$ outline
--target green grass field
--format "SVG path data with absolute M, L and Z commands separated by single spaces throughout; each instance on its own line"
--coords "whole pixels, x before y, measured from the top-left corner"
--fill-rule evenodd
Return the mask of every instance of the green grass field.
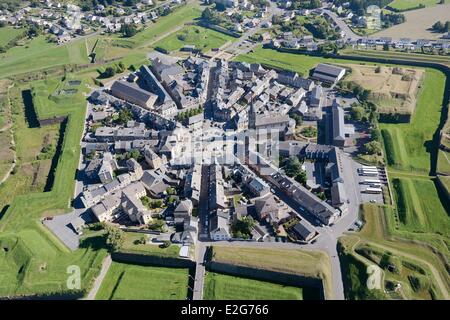
M 207 300 L 302 300 L 302 289 L 268 282 L 244 278 L 226 275 L 212 272 L 208 272 L 206 275 L 204 287 L 204 299 Z
M 397 209 L 400 221 L 400 229 L 407 230 L 413 232 L 427 232 L 438 233 L 444 235 L 450 234 L 450 222 L 444 206 L 438 198 L 436 187 L 433 181 L 425 179 L 393 178 L 392 184 L 397 202 Z
M 201 16 L 201 8 L 196 4 L 188 4 L 177 9 L 172 13 L 166 16 L 159 18 L 155 24 L 151 24 L 144 30 L 139 32 L 134 36 L 129 38 L 115 37 L 111 37 L 115 45 L 131 48 L 144 47 L 149 45 L 157 39 L 157 38 L 175 28 L 193 20 Z
M 0 221 L 0 243 L 10 244 L 5 251 L 4 245 L 0 257 L 0 275 L 9 281 L 0 281 L 0 296 L 8 296 L 37 294 L 70 293 L 66 285 L 68 275 L 67 268 L 72 265 L 80 266 L 81 276 L 81 291 L 89 288 L 95 275 L 99 272 L 101 263 L 106 254 L 102 238 L 96 237 L 87 238 L 81 243 L 81 247 L 72 253 L 48 230 L 39 221 L 43 215 L 56 214 L 64 212 L 68 210 L 73 193 L 74 183 L 67 183 L 74 180 L 74 176 L 78 163 L 80 151 L 80 141 L 86 105 L 83 94 L 87 89 L 82 83 L 79 93 L 66 99 L 61 97 L 55 101 L 48 100 L 49 95 L 61 80 L 51 79 L 46 82 L 35 83 L 40 89 L 36 90 L 38 104 L 41 109 L 39 116 L 50 117 L 61 115 L 68 115 L 68 120 L 64 135 L 62 150 L 56 170 L 53 184 L 50 192 L 29 192 L 22 194 L 13 194 L 8 208 Z M 23 142 L 19 149 L 28 146 Z M 44 83 L 49 84 L 45 91 Z
M 179 256 L 180 247 L 177 245 L 172 245 L 166 248 L 160 248 L 158 244 L 141 244 L 137 242 L 145 235 L 140 233 L 134 232 L 126 232 L 125 235 L 125 240 L 121 251 L 130 252 L 140 254 L 147 254 L 159 256 L 166 257 L 178 258 Z
M 198 26 L 188 26 L 181 30 L 153 44 L 155 48 L 159 47 L 169 52 L 175 51 L 180 49 L 186 45 L 195 45 L 196 49 L 200 50 L 205 53 L 214 48 L 222 47 L 226 42 L 236 40 L 235 38 L 213 30 Z
M 321 251 L 280 249 L 276 249 L 245 247 L 234 248 L 228 247 L 221 247 L 215 246 L 213 249 L 213 261 L 220 262 L 240 266 L 273 271 L 291 274 L 296 274 L 314 278 L 320 278 L 323 282 L 326 300 L 332 297 L 331 271 L 330 267 L 329 256 L 325 253 Z
M 71 63 L 76 64 L 88 63 L 88 60 L 84 41 L 74 41 L 66 45 L 57 46 L 53 43 L 49 43 L 44 36 L 40 36 L 28 42 L 26 45 L 11 48 L 6 53 L 0 54 L 0 78 L 6 77 L 15 74 L 33 71 Z
M 24 32 L 26 30 L 19 28 L 15 28 L 8 26 L 9 27 L 0 28 L 0 47 L 5 46 L 6 44 L 17 36 Z
M 182 300 L 186 299 L 188 291 L 188 269 L 168 268 L 135 265 L 113 262 L 96 296 L 96 300 L 122 300 L 126 299 L 153 300 Z
M 381 298 L 380 294 L 374 295 L 365 285 L 367 277 L 366 271 L 368 265 L 379 262 L 380 253 L 389 252 L 400 258 L 404 267 L 399 275 L 385 271 L 385 279 L 394 280 L 404 282 L 408 275 L 426 274 L 431 285 L 430 290 L 413 290 L 407 281 L 401 285 L 404 298 L 409 299 L 443 299 L 448 296 L 450 284 L 445 266 L 446 256 L 449 250 L 444 247 L 438 245 L 440 240 L 430 241 L 430 234 L 420 233 L 415 234 L 399 226 L 391 208 L 365 204 L 362 208 L 361 212 L 366 222 L 361 232 L 347 235 L 339 239 L 339 249 L 346 297 L 352 299 L 364 299 Z M 368 255 L 364 253 L 364 248 L 371 248 L 372 253 L 379 253 Z M 439 249 L 431 250 L 430 244 Z
M 431 170 L 431 155 L 438 152 L 438 141 L 433 140 L 433 136 L 439 123 L 442 109 L 442 100 L 445 83 L 445 77 L 441 72 L 427 68 L 425 75 L 418 97 L 416 108 L 410 123 L 380 123 L 380 127 L 385 144 L 388 165 L 397 169 L 427 172 Z
M 395 0 L 389 4 L 389 6 L 395 9 L 401 10 L 405 10 L 409 9 L 414 8 L 422 4 L 427 7 L 433 6 L 437 4 L 439 0 Z

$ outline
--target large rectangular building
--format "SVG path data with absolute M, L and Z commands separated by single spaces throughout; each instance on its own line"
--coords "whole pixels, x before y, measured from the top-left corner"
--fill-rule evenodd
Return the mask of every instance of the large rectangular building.
M 147 109 L 152 109 L 157 99 L 157 96 L 150 92 L 145 90 L 138 87 L 134 84 L 123 81 L 115 81 L 111 87 L 111 91 L 112 95 L 118 98 Z
M 345 74 L 345 69 L 343 68 L 327 64 L 318 64 L 316 68 L 315 68 L 311 77 L 314 80 L 316 80 L 331 86 L 337 83 Z

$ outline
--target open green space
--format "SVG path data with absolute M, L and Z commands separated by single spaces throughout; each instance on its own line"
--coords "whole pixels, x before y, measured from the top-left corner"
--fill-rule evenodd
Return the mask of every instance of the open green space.
M 0 28 L 0 47 L 7 45 L 9 41 L 10 41 L 24 32 L 24 29 L 20 28 L 15 28 L 10 26 L 6 26 L 8 27 Z
M 395 9 L 402 10 L 406 10 L 414 8 L 416 8 L 420 5 L 425 5 L 423 6 L 428 7 L 436 5 L 439 1 L 437 0 L 395 0 L 389 4 L 389 6 Z
M 380 123 L 380 127 L 385 144 L 385 149 L 387 157 L 387 162 L 390 167 L 403 170 L 429 172 L 432 168 L 431 161 L 435 161 L 438 150 L 439 141 L 433 137 L 440 121 L 445 83 L 445 75 L 438 71 L 433 69 L 427 69 L 417 98 L 417 103 L 415 111 L 411 119 L 410 123 Z
M 0 78 L 6 77 L 15 74 L 22 73 L 68 64 L 79 64 L 88 63 L 87 55 L 84 41 L 73 41 L 67 44 L 58 46 L 50 42 L 43 36 L 39 36 L 23 45 L 11 48 L 5 53 L 0 54 Z
M 440 200 L 438 195 L 438 191 L 435 184 L 432 180 L 424 179 L 393 178 L 391 182 L 397 205 L 397 213 L 400 221 L 399 228 L 403 230 L 414 232 L 428 232 L 441 234 L 446 236 L 450 234 L 450 222 L 447 213 L 443 204 Z
M 188 269 L 176 268 L 168 268 L 127 264 L 117 262 L 113 262 L 108 271 L 95 298 L 98 300 L 121 300 L 128 299 L 132 300 L 136 299 L 143 300 L 182 300 L 186 299 L 188 291 Z
M 145 244 L 140 243 L 141 239 L 146 238 L 146 234 L 135 232 L 125 232 L 125 240 L 123 245 L 121 249 L 122 252 L 128 252 L 132 253 L 153 255 L 157 256 L 166 257 L 178 258 L 179 256 L 180 246 L 173 244 L 166 248 L 161 248 L 159 244 L 155 243 Z
M 62 80 L 51 79 L 46 82 L 34 84 L 41 89 L 35 92 L 35 100 L 40 110 L 38 115 L 43 117 L 64 116 L 68 117 L 63 140 L 57 166 L 54 173 L 54 179 L 47 192 L 19 192 L 11 195 L 11 201 L 4 210 L 4 214 L 0 221 L 0 226 L 2 250 L 0 257 L 0 274 L 6 281 L 0 281 L 0 296 L 66 294 L 82 294 L 91 286 L 93 279 L 100 270 L 101 263 L 106 254 L 103 237 L 94 236 L 85 238 L 81 243 L 80 248 L 72 253 L 48 230 L 40 222 L 41 216 L 63 213 L 69 209 L 74 187 L 74 175 L 78 165 L 80 150 L 80 141 L 86 105 L 83 94 L 87 89 L 83 82 L 75 96 L 71 95 L 66 99 L 60 96 L 56 101 L 48 100 L 49 96 Z M 81 288 L 71 290 L 67 289 L 67 268 L 73 265 L 80 267 L 81 283 Z M 31 132 L 28 136 L 31 145 L 24 142 L 18 145 L 18 153 L 22 152 L 20 148 L 32 147 L 35 138 L 30 139 Z M 24 135 L 29 128 L 22 123 L 16 135 Z M 44 131 L 48 128 L 36 128 Z M 44 83 L 48 84 L 46 91 Z
M 390 253 L 398 257 L 405 267 L 399 274 L 389 271 L 384 272 L 385 279 L 394 279 L 403 283 L 402 296 L 399 298 L 414 299 L 448 299 L 449 295 L 450 282 L 446 269 L 448 253 L 448 248 L 443 238 L 438 239 L 438 235 L 423 233 L 414 233 L 401 228 L 396 215 L 391 208 L 367 204 L 362 206 L 361 213 L 365 222 L 363 229 L 357 233 L 352 233 L 340 238 L 339 243 L 339 250 L 346 298 L 361 299 L 386 298 L 380 293 L 367 290 L 366 281 L 368 276 L 367 271 L 367 266 L 374 262 L 378 264 L 380 261 L 374 259 L 375 251 L 380 259 L 382 253 Z M 413 290 L 412 285 L 406 280 L 411 273 L 426 275 L 429 285 L 425 291 L 420 289 Z M 370 248 L 372 253 L 368 256 L 367 251 L 362 248 Z
M 163 35 L 169 32 L 175 28 L 200 17 L 202 11 L 198 4 L 194 4 L 190 4 L 184 5 L 178 8 L 173 12 L 166 16 L 159 18 L 155 23 L 150 25 L 132 37 L 126 38 L 117 36 L 112 38 L 115 45 L 130 48 L 134 48 L 149 45 Z
M 204 53 L 207 52 L 213 48 L 218 48 L 225 44 L 226 42 L 236 40 L 236 38 L 227 35 L 214 30 L 198 26 L 187 26 L 181 30 L 170 35 L 154 44 L 154 48 L 160 48 L 168 52 L 176 51 L 187 45 L 195 45 L 195 49 L 199 50 Z
M 207 300 L 302 300 L 302 289 L 263 281 L 237 277 L 218 273 L 208 272 L 206 275 L 204 287 L 204 299 Z
M 328 300 L 332 295 L 331 269 L 329 257 L 325 252 L 319 251 L 283 249 L 253 248 L 255 247 L 226 247 L 214 246 L 212 252 L 212 258 L 214 262 L 225 263 L 240 266 L 285 273 L 290 274 L 295 274 L 322 280 L 325 292 L 325 296 Z

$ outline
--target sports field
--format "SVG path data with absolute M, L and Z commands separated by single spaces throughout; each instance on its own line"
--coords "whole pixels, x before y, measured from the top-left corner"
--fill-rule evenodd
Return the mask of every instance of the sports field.
M 97 300 L 158 300 L 182 300 L 186 299 L 188 291 L 188 269 L 167 268 L 126 264 L 113 261 L 106 275 L 96 296 Z
M 204 287 L 204 299 L 207 300 L 302 300 L 302 289 L 268 282 L 244 278 L 210 272 L 209 271 L 206 275 Z

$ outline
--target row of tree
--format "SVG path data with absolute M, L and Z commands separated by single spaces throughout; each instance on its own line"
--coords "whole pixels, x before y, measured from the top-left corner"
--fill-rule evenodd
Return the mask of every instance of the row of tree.
M 433 31 L 441 33 L 450 32 L 450 21 L 447 21 L 444 23 L 440 21 L 437 21 L 434 25 L 433 23 L 432 29 Z

